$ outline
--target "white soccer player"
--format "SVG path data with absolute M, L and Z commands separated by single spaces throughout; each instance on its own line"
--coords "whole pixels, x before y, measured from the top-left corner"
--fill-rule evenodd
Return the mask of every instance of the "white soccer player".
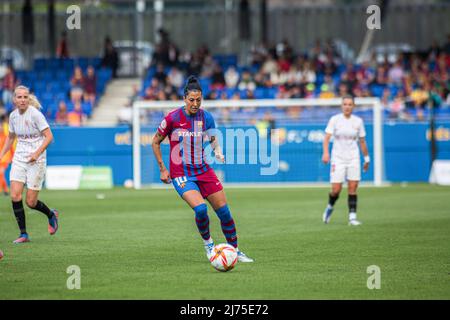
M 27 186 L 26 199 L 26 203 L 28 207 L 39 211 L 46 215 L 48 219 L 48 230 L 51 235 L 55 234 L 58 228 L 58 211 L 50 209 L 42 202 L 38 200 L 38 195 L 43 183 L 46 171 L 46 149 L 53 139 L 53 136 L 49 126 L 44 116 L 39 110 L 41 106 L 35 96 L 30 94 L 28 88 L 24 86 L 19 86 L 14 89 L 13 100 L 15 110 L 11 113 L 9 121 L 9 133 L 4 146 L 0 153 L 0 159 L 9 150 L 17 136 L 17 141 L 16 150 L 13 158 L 10 176 L 11 187 L 10 192 L 13 210 L 20 230 L 20 235 L 13 243 L 22 243 L 30 241 L 26 229 L 25 214 L 22 199 L 22 195 L 25 185 Z
M 361 118 L 352 114 L 354 106 L 354 100 L 352 96 L 348 95 L 342 98 L 342 113 L 332 116 L 325 130 L 326 135 L 323 144 L 323 152 L 322 161 L 326 164 L 330 162 L 329 145 L 331 137 L 334 138 L 331 156 L 331 164 L 330 177 L 332 189 L 329 195 L 329 200 L 328 205 L 323 214 L 323 222 L 327 224 L 330 220 L 334 205 L 337 200 L 342 189 L 343 184 L 347 179 L 348 188 L 349 225 L 355 226 L 362 224 L 357 219 L 357 190 L 358 184 L 361 178 L 360 157 L 360 150 L 358 146 L 358 141 L 364 156 L 364 172 L 368 171 L 370 159 L 365 138 L 366 134 L 363 121 Z

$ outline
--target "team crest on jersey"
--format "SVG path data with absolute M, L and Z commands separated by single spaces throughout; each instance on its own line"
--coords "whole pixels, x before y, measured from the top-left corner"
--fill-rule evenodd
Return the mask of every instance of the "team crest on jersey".
M 198 127 L 202 127 L 203 125 L 203 121 L 197 121 L 197 125 Z

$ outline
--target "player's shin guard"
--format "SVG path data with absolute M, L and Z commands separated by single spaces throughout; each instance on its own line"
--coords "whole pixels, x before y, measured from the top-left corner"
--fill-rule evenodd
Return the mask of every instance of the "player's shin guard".
M 49 218 L 47 219 L 51 219 L 53 215 L 53 213 L 44 203 L 39 200 L 38 200 L 35 207 L 31 209 L 33 209 L 39 211 L 46 215 Z
M 329 195 L 328 205 L 332 208 L 338 199 L 339 198 L 339 194 L 335 195 L 331 195 L 333 194 L 330 192 Z
M 349 194 L 348 196 L 348 200 L 349 216 L 350 220 L 355 219 L 356 219 L 357 203 L 357 195 L 353 195 Z
M 197 206 L 193 208 L 193 209 L 195 213 L 195 219 L 198 230 L 203 239 L 206 240 L 210 239 L 209 224 L 209 218 L 207 212 L 207 206 L 204 202 L 203 204 Z
M 232 217 L 229 209 L 227 205 L 224 206 L 216 210 L 216 213 L 221 222 L 221 225 L 222 231 L 226 239 L 228 244 L 232 245 L 233 247 L 237 248 L 238 245 L 237 240 L 236 230 L 234 221 Z
M 26 222 L 25 213 L 23 205 L 22 200 L 16 202 L 14 201 L 12 201 L 12 205 L 13 209 L 20 231 L 21 234 L 26 233 Z

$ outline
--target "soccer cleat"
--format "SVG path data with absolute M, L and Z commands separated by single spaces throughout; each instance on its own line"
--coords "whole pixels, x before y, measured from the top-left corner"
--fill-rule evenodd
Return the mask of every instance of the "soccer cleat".
M 329 206 L 328 205 L 323 214 L 323 222 L 326 224 L 328 224 L 331 218 L 331 215 L 333 211 L 333 208 Z
M 208 260 L 209 260 L 213 257 L 214 253 L 214 249 L 213 251 L 215 244 L 214 246 L 214 242 L 210 242 L 209 244 L 204 244 L 204 246 Z
M 51 234 L 49 235 L 53 235 L 57 232 L 58 228 L 58 218 L 59 214 L 57 210 L 52 209 L 53 214 L 52 218 L 49 219 L 48 230 L 48 232 Z
M 30 242 L 28 234 L 24 233 L 22 233 L 17 239 L 12 242 L 15 244 L 19 244 L 21 243 Z
M 349 225 L 352 226 L 357 226 L 362 224 L 361 222 L 355 219 L 351 219 L 350 221 L 349 219 Z
M 247 263 L 250 262 L 254 262 L 254 260 L 245 255 L 243 252 L 238 250 L 237 253 L 238 257 L 238 261 L 241 262 Z

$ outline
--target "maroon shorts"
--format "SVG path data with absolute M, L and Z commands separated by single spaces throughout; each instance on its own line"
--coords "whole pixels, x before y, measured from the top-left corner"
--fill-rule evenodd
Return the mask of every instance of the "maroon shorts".
M 214 169 L 209 169 L 208 171 L 199 175 L 190 177 L 188 176 L 177 177 L 172 179 L 173 184 L 176 190 L 181 197 L 186 191 L 195 190 L 199 191 L 203 198 L 206 198 L 210 195 L 216 192 L 223 190 L 223 187 L 221 183 L 218 179 L 213 170 Z

